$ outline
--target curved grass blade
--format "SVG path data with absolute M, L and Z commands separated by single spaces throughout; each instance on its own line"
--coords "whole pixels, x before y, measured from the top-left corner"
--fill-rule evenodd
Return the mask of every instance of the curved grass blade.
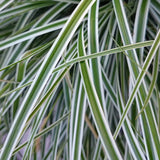
M 5 0 L 1 2 L 0 7 L 0 11 L 2 11 L 3 10 L 11 4 L 13 4 L 11 3 L 15 0 Z
M 96 53 L 90 55 L 86 55 L 79 57 L 73 59 L 67 62 L 56 67 L 53 71 L 53 73 L 58 71 L 59 70 L 63 68 L 71 65 L 75 63 L 90 59 L 96 58 L 100 56 L 110 55 L 112 54 L 119 53 L 123 51 L 126 51 L 138 48 L 145 47 L 149 46 L 153 44 L 153 41 L 145 41 L 147 42 L 142 42 L 134 44 L 130 44 L 130 45 L 123 46 L 116 48 L 111 49 L 104 51 Z
M 53 22 L 40 27 L 35 28 L 26 32 L 13 37 L 7 39 L 1 42 L 0 43 L 0 50 L 2 50 L 6 48 L 10 47 L 21 42 L 28 40 L 32 38 L 34 38 L 41 35 L 57 30 L 62 28 L 66 22 L 68 18 L 63 18 L 65 19 L 58 20 Z
M 78 102 L 79 89 L 80 83 L 80 74 L 77 74 L 77 77 L 76 77 L 74 86 L 73 95 L 71 106 L 71 112 L 70 123 L 69 138 L 69 149 L 70 147 L 69 151 L 70 149 L 69 157 L 71 157 L 72 153 L 73 155 L 72 150 L 74 135 L 74 129 L 75 123 L 76 119 L 75 121 L 76 115 L 75 117 L 76 113 L 76 108 L 75 106 Z
M 81 74 L 83 79 L 84 86 L 87 93 L 88 101 L 89 99 L 90 107 L 91 111 L 94 118 L 95 123 L 102 143 L 106 152 L 110 157 L 112 159 L 118 160 L 122 159 L 115 142 L 112 136 L 108 123 L 105 118 L 100 101 L 99 102 L 98 96 L 96 92 L 95 88 L 93 84 L 93 79 L 91 79 L 89 68 L 87 63 L 86 61 L 80 63 Z M 81 28 L 78 40 L 78 48 L 79 56 L 84 56 L 85 54 L 84 46 L 83 33 L 82 28 Z
M 126 117 L 126 121 L 124 121 L 124 125 L 122 126 L 124 133 L 124 134 L 126 138 L 127 143 L 131 153 L 133 155 L 134 159 L 140 159 L 138 160 L 142 159 L 141 160 L 145 159 L 145 157 L 143 153 L 139 143 L 136 136 L 135 135 L 131 127 L 128 117 Z M 117 89 L 117 99 L 118 105 L 120 108 L 120 115 L 122 114 L 125 109 L 123 102 L 123 101 L 119 85 L 119 84 L 118 82 Z
M 147 22 L 149 9 L 150 0 L 140 0 L 138 4 L 138 8 L 137 9 L 135 22 L 134 27 L 134 42 L 139 42 L 144 41 L 146 32 L 147 24 L 146 26 Z M 143 50 L 144 52 L 143 48 L 136 50 L 137 54 L 138 56 L 139 54 L 141 64 L 143 61 Z
M 158 70 L 159 62 L 158 64 L 159 58 L 159 52 L 157 52 L 155 58 L 153 72 L 153 78 L 151 82 L 147 97 L 146 98 L 144 104 L 144 105 L 141 109 L 137 116 L 136 115 L 136 120 L 139 116 L 144 110 L 146 108 L 150 98 L 154 89 L 154 85 L 155 86 L 158 74 Z
M 84 122 L 85 118 L 85 114 L 86 102 L 84 89 L 82 85 L 82 83 L 80 79 L 80 75 L 78 75 L 78 77 L 79 81 L 75 81 L 78 82 L 80 81 L 80 83 L 75 83 L 77 89 L 78 93 L 77 95 L 75 94 L 74 93 L 75 98 L 79 98 L 73 102 L 78 102 L 73 104 L 71 112 L 74 111 L 71 115 L 71 121 L 72 120 L 74 120 L 74 123 L 70 123 L 74 125 L 71 127 L 73 132 L 72 137 L 72 142 L 71 155 L 71 159 L 78 160 L 80 160 L 81 156 L 82 141 L 83 131 Z M 73 116 L 75 117 L 72 118 L 72 116 Z M 74 110 L 73 108 L 74 106 Z
M 101 146 L 101 142 L 99 138 L 98 138 L 95 151 L 94 153 L 93 160 L 98 160 L 100 156 Z
M 93 5 L 90 10 L 89 12 L 88 19 L 88 50 L 89 54 L 97 53 L 99 50 L 99 44 L 98 39 L 99 41 L 98 30 L 98 16 L 99 4 L 99 0 L 97 0 Z M 100 100 L 102 106 L 104 106 L 104 92 L 102 88 L 102 75 L 101 70 L 100 59 L 99 57 L 95 59 L 93 59 L 90 61 L 92 72 L 93 79 L 96 89 L 98 96 Z
M 48 6 L 55 4 L 55 2 L 51 1 L 49 2 L 48 0 L 46 3 L 42 2 L 38 1 L 40 2 L 35 2 L 37 3 L 33 2 L 29 3 L 20 5 L 13 8 L 4 10 L 5 11 L 0 12 L 0 19 L 5 18 L 11 16 L 17 16 L 17 15 L 28 11 L 31 10 L 38 8 L 40 8 Z
M 6 66 L 2 68 L 0 68 L 0 72 L 14 66 L 15 65 L 23 61 L 28 59 L 37 54 L 47 49 L 49 49 L 49 48 L 53 42 L 54 41 L 52 41 L 48 43 L 35 48 L 25 52 L 21 59 L 18 61 Z

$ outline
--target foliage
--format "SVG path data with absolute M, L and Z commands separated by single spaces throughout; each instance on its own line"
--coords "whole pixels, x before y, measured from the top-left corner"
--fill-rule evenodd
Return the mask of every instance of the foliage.
M 160 22 L 160 2 L 157 0 L 111 0 L 37 0 L 23 1 L 3 0 L 0 5 L 0 137 L 0 159 L 4 160 L 13 159 L 61 159 L 68 160 L 73 159 L 86 160 L 91 159 L 95 160 L 108 159 L 118 160 L 123 159 L 148 159 L 160 159 L 160 87 L 159 83 L 160 79 L 160 60 L 159 56 L 160 34 L 159 26 Z

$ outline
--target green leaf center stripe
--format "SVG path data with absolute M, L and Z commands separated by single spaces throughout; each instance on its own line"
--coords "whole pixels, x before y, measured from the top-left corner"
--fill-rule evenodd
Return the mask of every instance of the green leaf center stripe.
M 22 42 L 31 38 L 34 38 L 41 35 L 57 30 L 62 28 L 66 22 L 68 18 L 63 18 L 65 19 L 61 19 L 43 26 L 32 29 L 31 30 L 26 32 L 13 37 L 9 38 L 8 39 L 1 42 L 0 43 L 0 50 L 2 50 L 9 47 L 19 43 L 20 42 Z
M 125 51 L 134 49 L 138 48 L 145 47 L 149 46 L 153 44 L 153 43 L 152 39 L 151 41 L 147 41 L 133 44 L 128 45 L 119 47 L 117 48 L 115 48 L 108 50 L 96 53 L 90 55 L 86 55 L 79 57 L 73 59 L 63 64 L 56 67 L 53 71 L 54 72 L 55 72 L 63 68 L 64 67 L 71 65 L 75 63 L 90 59 L 96 58 L 102 56 L 108 55 L 116 53 L 119 53 Z
M 93 83 L 93 79 L 91 79 L 91 75 L 89 67 L 86 61 L 80 63 L 81 70 L 81 74 L 83 78 L 84 87 L 87 93 L 87 94 L 89 101 L 91 111 L 100 137 L 102 143 L 106 152 L 109 155 L 110 159 L 120 160 L 122 158 L 119 152 L 115 142 L 112 136 L 108 123 L 105 118 L 103 113 L 101 104 L 99 99 L 95 88 Z M 78 43 L 78 50 L 79 56 L 84 56 L 85 54 L 83 34 L 83 29 L 82 27 L 79 34 Z

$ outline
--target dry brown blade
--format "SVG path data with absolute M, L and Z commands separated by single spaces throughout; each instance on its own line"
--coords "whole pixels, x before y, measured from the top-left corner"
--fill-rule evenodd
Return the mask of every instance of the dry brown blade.
M 88 117 L 87 116 L 86 114 L 85 116 L 85 120 L 88 126 L 96 139 L 98 138 L 98 135 L 96 131 L 90 121 Z
M 0 83 L 1 82 L 13 83 L 18 84 L 19 82 L 8 80 L 4 80 L 0 79 Z
M 40 148 L 40 144 L 41 136 L 39 137 L 35 140 L 35 147 L 37 152 L 38 152 Z M 44 118 L 41 125 L 39 132 L 40 133 L 42 131 L 46 124 L 48 120 L 48 116 Z

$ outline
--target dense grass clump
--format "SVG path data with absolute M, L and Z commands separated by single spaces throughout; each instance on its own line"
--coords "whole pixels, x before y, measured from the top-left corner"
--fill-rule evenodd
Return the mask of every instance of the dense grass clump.
M 44 160 L 49 159 L 60 160 L 100 160 L 104 159 L 119 160 L 130 160 L 134 159 L 141 160 L 149 160 L 160 159 L 160 57 L 160 52 L 159 48 L 160 42 L 160 2 L 156 0 L 37 0 L 24 1 L 16 0 L 2 0 L 0 7 L 0 160 L 7 160 L 11 159 L 16 160 Z

